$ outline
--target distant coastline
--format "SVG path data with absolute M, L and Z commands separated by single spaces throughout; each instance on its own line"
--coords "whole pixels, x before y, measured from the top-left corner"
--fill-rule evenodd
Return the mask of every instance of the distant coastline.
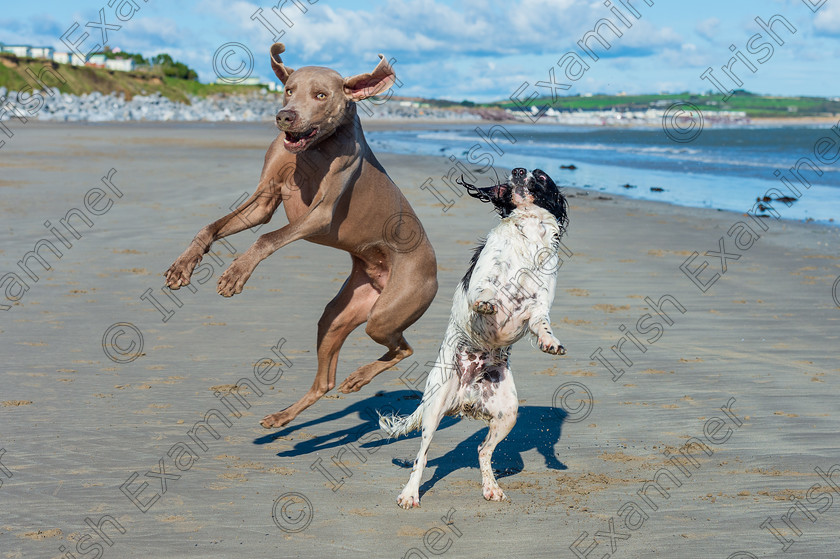
M 1 53 L 0 58 L 0 98 L 7 110 L 0 115 L 0 120 L 31 118 L 64 121 L 196 120 L 219 121 L 258 121 L 272 119 L 279 104 L 279 93 L 265 84 L 206 84 L 150 72 L 127 71 L 59 63 L 51 60 L 17 56 L 12 53 Z M 713 94 L 669 93 L 638 95 L 577 95 L 554 98 L 534 98 L 525 103 L 514 103 L 509 100 L 486 103 L 396 96 L 397 90 L 360 104 L 360 115 L 367 120 L 474 122 L 483 121 L 584 126 L 659 126 L 666 115 L 681 111 L 688 113 L 700 112 L 705 124 L 712 126 L 769 125 L 820 125 L 840 118 L 840 98 L 784 97 L 760 95 L 738 90 L 725 103 Z

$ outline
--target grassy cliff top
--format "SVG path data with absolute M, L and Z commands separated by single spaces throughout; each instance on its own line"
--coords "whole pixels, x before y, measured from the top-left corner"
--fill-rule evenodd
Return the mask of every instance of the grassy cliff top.
M 14 91 L 29 87 L 44 89 L 26 72 L 27 68 L 40 77 L 46 85 L 58 87 L 61 92 L 79 95 L 96 91 L 104 94 L 121 92 L 129 99 L 136 95 L 150 95 L 158 92 L 162 95 L 174 101 L 187 102 L 190 95 L 202 97 L 217 94 L 243 94 L 263 90 L 261 86 L 203 84 L 196 81 L 179 79 L 164 76 L 161 72 L 140 70 L 129 72 L 116 71 L 84 66 L 74 66 L 67 64 L 60 64 L 42 59 L 19 58 L 9 53 L 0 53 L 0 85 Z M 56 72 L 65 82 L 63 83 L 49 72 Z

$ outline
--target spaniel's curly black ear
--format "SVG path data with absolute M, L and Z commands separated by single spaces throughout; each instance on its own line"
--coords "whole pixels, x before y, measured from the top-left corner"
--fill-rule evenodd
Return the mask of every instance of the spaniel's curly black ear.
M 462 174 L 460 180 L 456 178 L 456 183 L 465 188 L 470 196 L 478 199 L 483 202 L 490 202 L 502 218 L 506 217 L 512 213 L 515 208 L 511 199 L 512 194 L 511 190 L 506 183 L 494 185 L 490 187 L 480 188 L 465 182 Z
M 567 205 L 566 200 L 561 191 L 554 182 L 549 175 L 540 169 L 534 169 L 531 173 L 534 180 L 535 186 L 532 193 L 536 204 L 553 214 L 557 220 L 561 228 L 565 229 L 568 224 Z

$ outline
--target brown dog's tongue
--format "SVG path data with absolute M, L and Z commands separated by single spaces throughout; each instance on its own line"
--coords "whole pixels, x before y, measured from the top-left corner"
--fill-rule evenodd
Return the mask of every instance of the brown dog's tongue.
M 285 132 L 287 140 L 291 142 L 295 143 L 303 139 L 307 139 L 313 137 L 316 131 L 314 129 L 308 132 L 304 132 L 296 133 L 288 131 Z

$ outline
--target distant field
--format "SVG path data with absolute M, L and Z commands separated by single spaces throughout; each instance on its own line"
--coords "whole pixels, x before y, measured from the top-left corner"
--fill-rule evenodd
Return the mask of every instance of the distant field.
M 651 108 L 666 108 L 673 103 L 681 101 L 691 103 L 704 111 L 743 111 L 750 117 L 777 117 L 830 116 L 840 114 L 840 101 L 816 97 L 774 97 L 757 95 L 739 90 L 724 103 L 719 95 L 699 95 L 687 93 L 658 95 L 596 95 L 589 97 L 574 96 L 562 97 L 553 102 L 551 98 L 538 98 L 523 104 L 526 106 L 551 107 L 557 110 L 644 110 Z M 512 109 L 518 108 L 513 102 L 501 102 L 487 105 Z

